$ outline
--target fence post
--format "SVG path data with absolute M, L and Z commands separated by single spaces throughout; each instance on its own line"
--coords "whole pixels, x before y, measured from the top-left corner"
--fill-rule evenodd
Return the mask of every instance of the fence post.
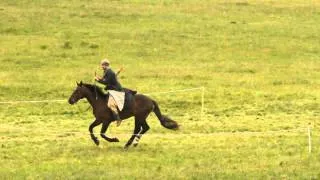
M 309 155 L 311 153 L 312 149 L 312 145 L 311 132 L 310 126 L 308 126 L 308 145 Z
M 201 103 L 201 122 L 203 120 L 204 112 L 204 97 L 205 89 L 206 88 L 202 87 Z

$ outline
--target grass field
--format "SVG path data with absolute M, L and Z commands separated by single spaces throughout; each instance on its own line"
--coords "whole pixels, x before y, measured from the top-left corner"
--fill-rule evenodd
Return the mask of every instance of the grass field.
M 46 0 L 1 0 L 0 8 L 0 102 L 28 100 L 46 100 L 65 99 L 65 102 L 25 103 L 0 104 L 0 179 L 280 179 L 320 179 L 320 45 L 320 2 L 299 0 L 259 1 L 162 0 L 158 1 L 136 0 L 93 0 L 50 1 Z M 124 121 L 119 128 L 112 124 L 107 133 L 120 139 L 120 143 L 108 143 L 101 140 L 101 147 L 94 146 L 86 130 L 93 119 L 91 111 L 86 111 L 88 104 L 83 100 L 73 107 L 66 102 L 79 80 L 92 84 L 94 72 L 101 73 L 98 62 L 105 57 L 111 60 L 113 69 L 126 68 L 119 78 L 123 86 L 135 89 L 142 93 L 165 92 L 192 88 L 205 87 L 204 115 L 201 119 L 201 90 L 149 95 L 158 102 L 163 113 L 169 115 L 181 125 L 179 132 L 163 129 L 153 113 L 149 118 L 150 130 L 141 140 L 139 146 L 125 151 L 123 147 L 133 129 L 133 120 Z M 308 126 L 312 132 L 312 152 L 308 153 Z M 99 126 L 94 132 L 101 131 Z

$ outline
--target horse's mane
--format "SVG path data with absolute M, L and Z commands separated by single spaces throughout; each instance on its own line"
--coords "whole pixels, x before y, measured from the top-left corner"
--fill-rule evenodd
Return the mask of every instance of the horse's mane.
M 102 97 L 106 96 L 106 95 L 100 87 L 96 85 L 88 84 L 83 83 L 82 85 L 88 88 L 91 92 L 96 93 L 100 96 L 104 96 Z

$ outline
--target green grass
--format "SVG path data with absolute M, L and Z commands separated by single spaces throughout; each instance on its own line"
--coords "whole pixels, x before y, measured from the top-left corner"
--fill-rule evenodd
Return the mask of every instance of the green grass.
M 105 1 L 99 0 L 91 1 L 5 0 L 0 2 L 0 101 L 56 99 L 66 99 L 66 102 L 31 104 L 26 103 L 0 104 L 0 179 L 200 179 L 319 179 L 320 127 L 320 58 L 319 36 L 320 4 L 315 1 L 294 0 L 290 1 L 209 1 L 181 0 L 146 1 L 139 0 Z M 95 147 L 86 131 L 93 118 L 86 102 L 81 102 L 74 106 L 67 105 L 67 100 L 75 87 L 75 82 L 82 80 L 92 84 L 94 72 L 102 73 L 97 64 L 105 57 L 109 58 L 115 71 L 123 65 L 125 71 L 121 73 L 119 79 L 124 86 L 136 89 L 141 93 L 162 92 L 205 86 L 205 113 L 201 120 L 201 91 L 192 91 L 149 95 L 158 101 L 163 112 L 179 122 L 181 129 L 175 132 L 163 129 L 154 115 L 149 116 L 150 131 L 142 138 L 138 147 L 123 151 L 123 146 L 133 129 L 132 118 L 117 128 L 113 124 L 108 130 L 108 135 L 120 137 L 120 143 L 113 144 L 105 142 L 100 138 L 102 147 Z M 308 126 L 312 127 L 312 154 L 308 153 Z

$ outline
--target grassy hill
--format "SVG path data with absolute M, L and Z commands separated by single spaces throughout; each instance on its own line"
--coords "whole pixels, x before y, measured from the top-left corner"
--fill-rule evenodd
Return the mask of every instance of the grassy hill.
M 45 0 L 2 0 L 0 6 L 0 101 L 43 100 L 67 100 L 63 102 L 27 103 L 0 104 L 0 179 L 139 179 L 280 179 L 320 179 L 319 143 L 320 91 L 319 2 L 298 0 L 256 1 L 163 0 L 159 1 L 127 0 L 112 1 L 94 0 L 49 1 Z M 142 139 L 139 146 L 125 151 L 121 149 L 133 130 L 133 119 L 126 121 L 118 128 L 112 125 L 107 132 L 110 136 L 118 136 L 121 142 L 116 144 L 102 142 L 102 147 L 98 148 L 91 142 L 87 130 L 93 118 L 91 111 L 86 111 L 88 105 L 84 100 L 73 107 L 66 102 L 79 80 L 92 84 L 94 72 L 102 73 L 98 65 L 102 58 L 109 58 L 114 70 L 125 67 L 119 78 L 123 86 L 148 94 L 158 102 L 163 112 L 179 122 L 181 130 L 174 132 L 162 128 L 154 114 L 149 117 L 150 130 Z M 159 92 L 167 92 L 200 87 L 205 87 L 204 114 L 201 119 L 201 90 L 155 94 Z M 307 126 L 312 128 L 312 153 L 308 154 L 308 141 Z

